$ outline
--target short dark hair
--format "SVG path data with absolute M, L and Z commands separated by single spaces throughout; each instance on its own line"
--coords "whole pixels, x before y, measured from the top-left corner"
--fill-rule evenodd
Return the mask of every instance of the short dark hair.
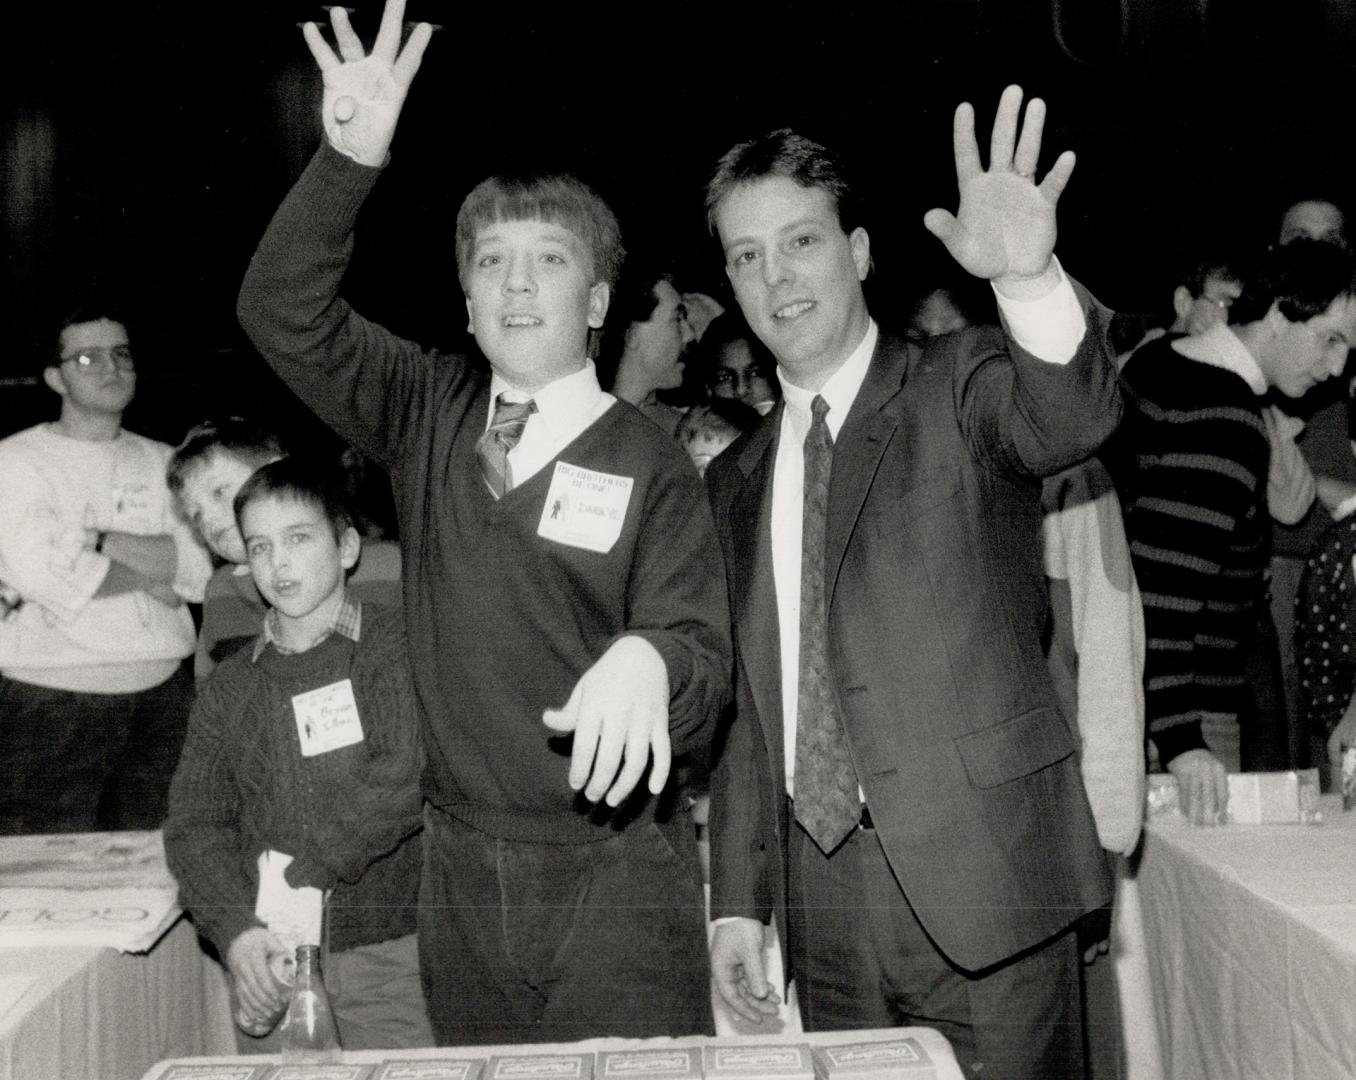
M 1331 243 L 1307 239 L 1297 239 L 1287 244 L 1270 246 L 1257 262 L 1255 269 L 1245 270 L 1240 296 L 1233 302 L 1230 311 L 1230 324 L 1244 325 L 1261 320 L 1274 304 L 1285 318 L 1292 322 L 1305 322 L 1325 312 L 1339 296 L 1356 294 L 1356 282 L 1351 255 L 1346 249 Z
M 204 420 L 190 429 L 174 452 L 168 465 L 166 479 L 170 491 L 176 495 L 181 492 L 189 475 L 217 453 L 226 454 L 256 468 L 285 455 L 279 437 L 246 419 L 236 415 L 222 418 Z
M 52 352 L 43 364 L 43 368 L 58 367 L 62 364 L 62 354 L 61 337 L 65 330 L 73 326 L 105 320 L 121 325 L 131 341 L 131 328 L 125 315 L 117 305 L 107 301 L 95 300 L 83 302 L 67 310 L 58 318 L 55 331 L 52 338 Z
M 720 158 L 705 188 L 705 205 L 708 229 L 712 235 L 716 235 L 715 214 L 720 203 L 735 189 L 771 176 L 787 177 L 802 187 L 822 189 L 833 199 L 841 228 L 846 235 L 865 223 L 865 204 L 840 155 L 823 145 L 788 128 L 782 128 L 732 147 Z
M 627 333 L 633 324 L 647 322 L 653 315 L 660 301 L 655 291 L 662 281 L 677 286 L 674 269 L 663 261 L 647 260 L 628 262 L 624 273 L 620 276 L 610 302 L 595 362 L 600 385 L 609 389 L 615 380 L 621 357 L 625 351 Z
M 459 279 L 464 287 L 477 232 L 493 223 L 538 220 L 565 227 L 583 242 L 590 258 L 593 283 L 605 283 L 610 287 L 615 285 L 625 254 L 619 222 L 605 200 L 584 182 L 569 174 L 526 174 L 515 176 L 493 176 L 481 182 L 464 199 L 457 216 L 455 234 L 455 254 Z
M 776 367 L 776 358 L 752 331 L 738 308 L 723 311 L 709 323 L 698 343 L 694 346 L 691 365 L 700 375 L 702 384 L 708 386 L 715 372 L 718 359 L 725 348 L 736 343 L 744 343 L 749 349 L 753 360 L 764 365 L 770 378 Z
M 298 457 L 286 457 L 264 465 L 255 471 L 238 492 L 234 501 L 234 511 L 237 523 L 243 535 L 243 512 L 251 503 L 269 498 L 299 502 L 319 510 L 331 525 L 336 539 L 340 540 L 347 529 L 354 526 L 354 516 L 349 508 L 342 472 L 334 467 L 325 468 L 312 461 Z
M 1186 288 L 1193 298 L 1200 298 L 1203 294 L 1207 280 L 1211 278 L 1243 284 L 1244 278 L 1244 270 L 1235 256 L 1220 253 L 1199 258 L 1186 265 L 1180 279 L 1179 284 Z

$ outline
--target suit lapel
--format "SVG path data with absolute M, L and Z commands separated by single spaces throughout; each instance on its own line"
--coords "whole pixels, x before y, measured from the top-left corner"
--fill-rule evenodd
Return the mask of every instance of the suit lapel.
M 866 377 L 835 443 L 829 499 L 825 552 L 826 595 L 831 602 L 846 549 L 887 446 L 895 436 L 900 420 L 895 404 L 904 380 L 907 353 L 900 344 L 882 336 L 873 355 Z
M 738 463 L 744 482 L 729 510 L 735 557 L 734 594 L 731 598 L 741 658 L 769 746 L 780 750 L 782 733 L 780 642 L 772 562 L 770 525 L 773 472 L 783 411 L 779 405 L 757 430 L 739 455 Z

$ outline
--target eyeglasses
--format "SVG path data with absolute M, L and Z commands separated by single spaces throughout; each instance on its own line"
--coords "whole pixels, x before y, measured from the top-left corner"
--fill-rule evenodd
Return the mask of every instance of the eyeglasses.
M 71 355 L 62 357 L 61 364 L 74 363 L 82 370 L 90 370 L 98 366 L 111 364 L 118 370 L 126 372 L 135 370 L 135 365 L 132 353 L 128 345 L 89 347 Z

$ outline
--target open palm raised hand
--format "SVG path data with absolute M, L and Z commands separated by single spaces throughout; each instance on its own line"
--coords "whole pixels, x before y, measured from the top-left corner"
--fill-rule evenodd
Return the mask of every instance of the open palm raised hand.
M 1019 140 L 1016 136 L 1023 95 L 1021 87 L 1009 86 L 1001 96 L 992 132 L 988 170 L 982 168 L 975 134 L 973 106 L 964 102 L 956 109 L 952 131 L 960 202 L 955 215 L 939 207 L 925 214 L 924 226 L 942 241 L 954 259 L 970 274 L 993 281 L 996 287 L 1041 277 L 1049 269 L 1056 236 L 1056 204 L 1072 173 L 1075 159 L 1072 152 L 1063 152 L 1038 186 L 1035 181 L 1046 109 L 1041 99 L 1032 99 L 1027 106 Z
M 324 87 L 322 113 L 325 135 L 336 150 L 365 165 L 379 166 L 384 163 L 405 97 L 433 32 L 428 23 L 417 24 L 404 48 L 399 48 L 406 0 L 388 0 L 371 53 L 366 55 L 344 8 L 337 5 L 331 8 L 331 22 L 340 53 L 336 56 L 313 21 L 303 25 L 303 35 L 322 73 Z

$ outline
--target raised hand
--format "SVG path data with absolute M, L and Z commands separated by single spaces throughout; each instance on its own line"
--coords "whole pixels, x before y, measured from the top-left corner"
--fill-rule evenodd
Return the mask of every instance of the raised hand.
M 925 227 L 943 242 L 954 259 L 971 274 L 989 280 L 1003 292 L 1017 296 L 1025 286 L 1051 272 L 1051 258 L 1056 237 L 1056 204 L 1071 175 L 1075 161 L 1072 151 L 1062 153 L 1038 186 L 1035 181 L 1045 115 L 1044 102 L 1033 98 L 1027 106 L 1019 140 L 1016 134 L 1023 95 L 1020 86 L 1008 86 L 1000 98 L 992 134 L 988 170 L 982 168 L 974 127 L 974 110 L 968 102 L 958 106 L 954 116 L 953 139 L 960 202 L 956 214 L 935 207 L 924 216 Z
M 406 0 L 388 0 L 372 52 L 365 55 L 361 42 L 353 30 L 344 7 L 331 7 L 331 21 L 340 54 L 336 56 L 313 21 L 303 25 L 303 35 L 323 75 L 322 119 L 327 139 L 336 150 L 369 167 L 384 164 L 407 91 L 433 32 L 428 23 L 417 24 L 404 48 L 399 48 Z

